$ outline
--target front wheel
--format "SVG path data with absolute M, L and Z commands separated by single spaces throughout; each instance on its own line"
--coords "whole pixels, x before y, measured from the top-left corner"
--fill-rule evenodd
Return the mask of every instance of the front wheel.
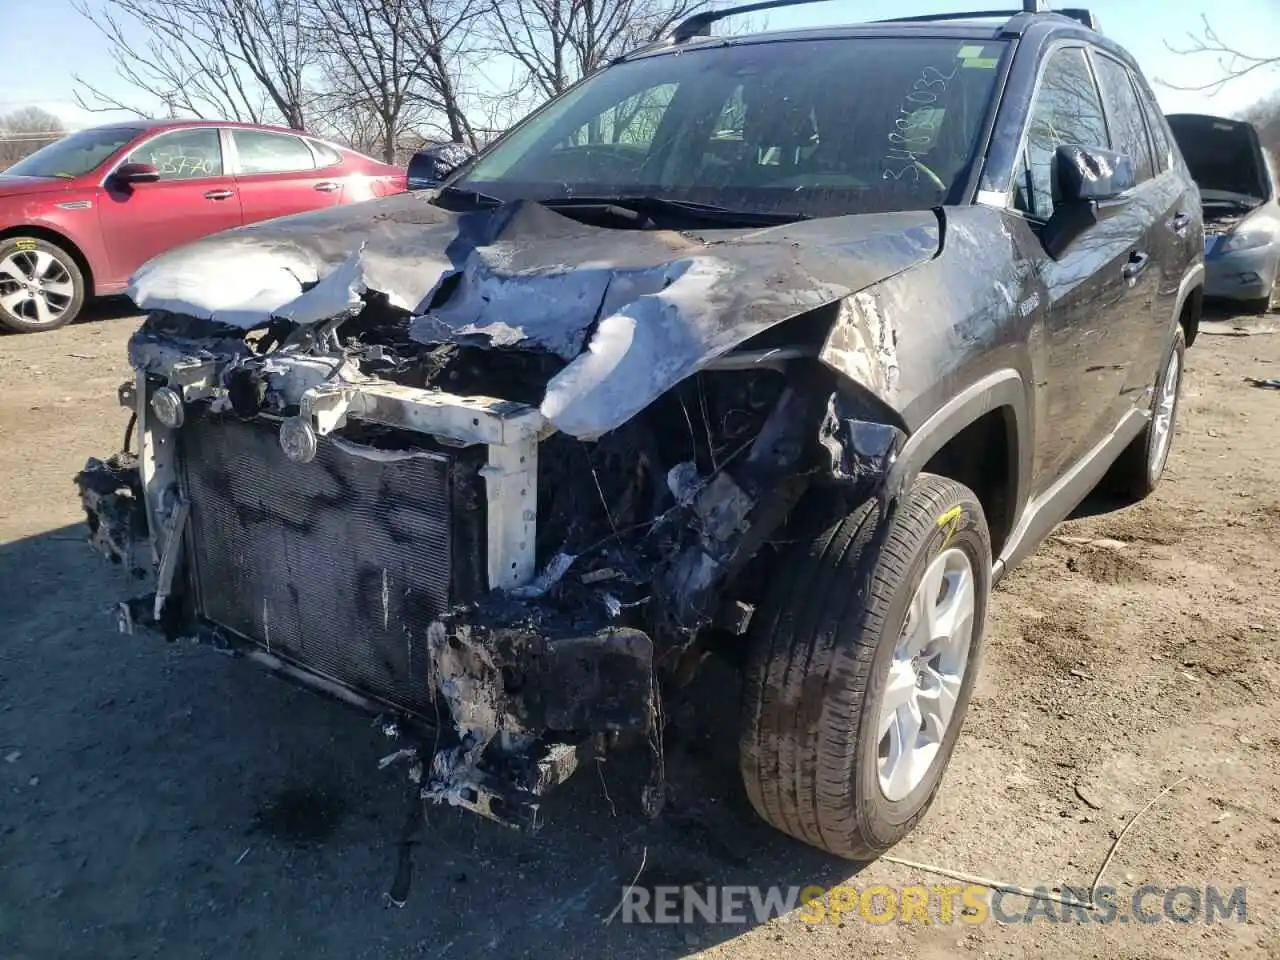
M 873 859 L 907 835 L 928 810 L 958 737 L 976 674 L 991 582 L 990 538 L 981 505 L 969 489 L 941 476 L 921 475 L 885 522 L 877 502 L 869 502 L 811 542 L 795 546 L 752 623 L 744 696 L 740 764 L 747 792 L 756 811 L 775 827 L 815 847 L 855 860 Z
M 39 238 L 18 236 L 0 241 L 0 324 L 18 332 L 34 332 L 56 329 L 73 320 L 79 312 L 85 300 L 85 285 L 82 272 L 72 256 L 62 248 Z

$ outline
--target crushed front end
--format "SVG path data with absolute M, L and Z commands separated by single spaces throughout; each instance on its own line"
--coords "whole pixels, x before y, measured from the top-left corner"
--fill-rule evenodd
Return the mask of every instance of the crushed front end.
M 796 470 L 800 446 L 785 427 L 803 401 L 777 369 L 701 374 L 688 395 L 589 444 L 550 429 L 536 408 L 526 403 L 407 385 L 369 372 L 379 364 L 344 354 L 255 354 L 233 339 L 224 353 L 157 336 L 149 322 L 132 343 L 137 378 L 120 392 L 136 419 L 136 451 L 89 463 L 78 478 L 94 544 L 111 558 L 154 576 L 154 592 L 120 606 L 121 625 L 214 643 L 389 718 L 410 744 L 399 753 L 428 799 L 449 802 L 513 825 L 536 825 L 541 796 L 575 769 L 580 752 L 654 734 L 663 678 L 677 670 L 696 633 L 720 613 L 718 588 L 739 554 L 748 557 L 803 489 Z M 465 380 L 473 351 L 452 349 L 423 360 Z M 706 428 L 700 431 L 660 435 L 687 412 Z M 661 803 L 661 768 L 644 791 L 646 806 Z M 505 382 L 539 376 L 541 362 L 532 361 Z M 419 755 L 416 743 L 440 743 L 432 755 Z
M 306 356 L 259 361 L 236 349 L 233 356 L 192 355 L 153 340 L 143 330 L 132 346 L 139 373 L 120 393 L 136 416 L 136 452 L 89 462 L 78 479 L 95 547 L 139 572 L 153 571 L 155 592 L 120 605 L 121 628 L 149 627 L 218 644 L 387 717 L 402 731 L 432 727 L 431 741 L 443 744 L 433 756 L 401 755 L 422 779 L 423 794 L 514 824 L 534 824 L 541 794 L 573 772 L 578 749 L 594 736 L 648 732 L 654 719 L 653 644 L 603 599 L 563 616 L 535 576 L 541 416 L 526 404 L 419 389 L 365 376 L 352 360 Z
M 95 546 L 152 581 L 152 590 L 120 606 L 121 627 L 210 642 L 380 716 L 399 740 L 383 762 L 405 764 L 417 798 L 461 806 L 509 825 L 536 827 L 543 795 L 573 772 L 585 754 L 648 740 L 652 762 L 641 805 L 656 812 L 663 799 L 662 697 L 689 678 L 716 639 L 745 634 L 771 553 L 809 490 L 820 486 L 831 513 L 877 489 L 905 437 L 869 392 L 850 385 L 850 358 L 884 390 L 896 377 L 892 339 L 870 305 L 798 271 L 764 271 L 776 247 L 742 241 L 741 264 L 708 255 L 714 244 L 671 233 L 603 231 L 527 208 L 495 211 L 482 231 L 415 198 L 387 201 L 381 236 L 315 264 L 327 232 L 300 218 L 263 225 L 261 244 L 242 231 L 179 251 L 177 264 L 155 261 L 134 280 L 133 297 L 150 313 L 129 344 L 134 379 L 119 391 L 133 418 L 131 451 L 89 462 L 77 478 Z M 937 233 L 894 221 L 840 247 L 866 282 L 931 254 Z M 262 265 L 254 289 L 286 286 L 266 308 L 220 307 L 219 270 L 228 283 Z M 581 251 L 615 244 L 619 267 L 564 268 L 552 242 Z M 398 279 L 424 271 L 431 281 L 409 289 Z M 453 264 L 422 254 L 425 235 Z

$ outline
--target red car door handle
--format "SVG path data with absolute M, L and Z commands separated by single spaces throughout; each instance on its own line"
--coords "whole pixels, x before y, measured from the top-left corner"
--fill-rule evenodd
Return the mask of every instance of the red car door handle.
M 315 190 L 323 192 L 332 192 L 339 189 L 339 184 L 331 181 L 317 183 L 314 187 Z
M 229 198 L 234 195 L 232 190 L 226 189 L 216 189 L 205 192 L 204 197 L 211 200 L 221 200 Z

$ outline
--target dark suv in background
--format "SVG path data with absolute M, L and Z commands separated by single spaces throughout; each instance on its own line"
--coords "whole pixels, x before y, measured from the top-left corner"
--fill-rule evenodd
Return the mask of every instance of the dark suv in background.
M 653 770 L 640 795 L 651 812 L 663 799 L 663 717 L 709 652 L 742 664 L 741 769 L 752 804 L 772 825 L 844 857 L 869 858 L 903 838 L 928 808 L 957 739 L 975 677 L 991 588 L 1101 481 L 1136 500 L 1161 479 L 1172 441 L 1185 346 L 1196 336 L 1204 271 L 1200 199 L 1140 69 L 1082 13 L 962 14 L 731 37 L 707 35 L 722 16 L 788 4 L 780 1 L 693 16 L 667 38 L 620 59 L 546 105 L 433 189 L 251 227 L 158 257 L 135 275 L 130 294 L 150 315 L 129 346 L 136 377 L 121 392 L 136 414 L 138 451 L 90 463 L 79 477 L 94 541 L 109 555 L 154 568 L 155 592 L 122 605 L 123 623 L 211 641 L 369 710 L 391 715 L 416 798 L 458 805 L 507 823 L 537 825 L 542 796 L 594 752 L 647 740 Z M 242 302 L 226 295 L 249 272 L 261 292 Z

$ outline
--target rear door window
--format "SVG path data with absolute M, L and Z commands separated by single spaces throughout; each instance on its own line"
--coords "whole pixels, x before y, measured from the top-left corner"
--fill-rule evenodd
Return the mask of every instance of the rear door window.
M 1054 52 L 1045 66 L 1030 117 L 1023 163 L 1015 188 L 1015 208 L 1044 221 L 1050 218 L 1054 208 L 1054 188 L 1053 165 L 1055 152 L 1059 146 L 1068 145 L 1105 148 L 1109 143 L 1101 100 L 1083 48 L 1065 48 Z
M 327 144 L 319 141 L 311 140 L 309 142 L 318 159 L 320 167 L 325 167 L 332 166 L 342 162 L 342 156 L 340 152 Z
M 1094 60 L 1102 90 L 1111 132 L 1112 149 L 1126 154 L 1133 160 L 1136 182 L 1140 184 L 1154 175 L 1153 163 L 1142 110 L 1128 70 L 1123 64 L 1105 55 L 1095 55 Z
M 285 134 L 263 131 L 235 129 L 232 132 L 239 161 L 239 173 L 243 175 L 265 174 L 312 170 L 316 167 L 315 157 L 301 138 Z

